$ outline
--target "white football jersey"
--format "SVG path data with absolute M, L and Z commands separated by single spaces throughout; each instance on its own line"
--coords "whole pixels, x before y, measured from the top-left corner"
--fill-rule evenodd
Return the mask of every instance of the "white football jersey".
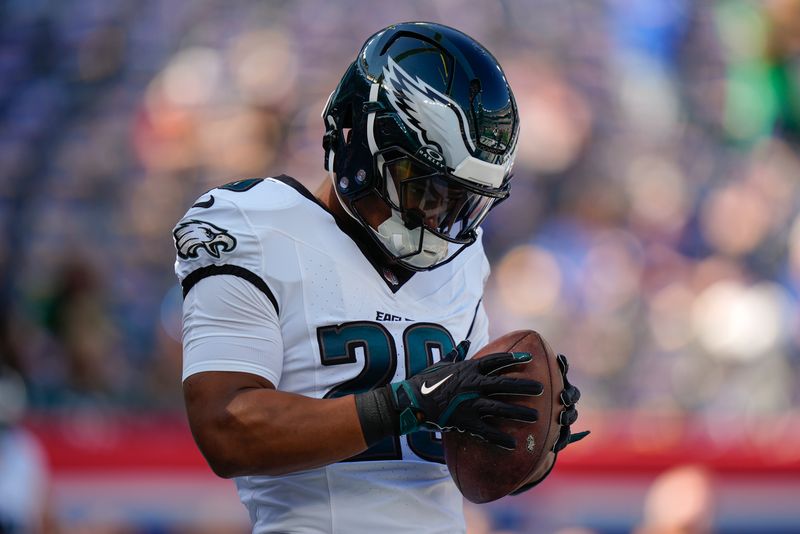
M 381 253 L 368 234 L 352 236 L 343 231 L 332 214 L 299 183 L 285 176 L 275 178 L 243 180 L 206 192 L 175 227 L 174 235 L 177 251 L 176 272 L 184 288 L 184 379 L 193 373 L 212 370 L 252 372 L 271 381 L 277 389 L 316 398 L 334 397 L 361 392 L 413 375 L 439 359 L 463 338 L 472 340 L 471 354 L 488 342 L 488 326 L 481 299 L 489 268 L 480 239 L 450 262 L 432 271 L 413 274 L 395 272 L 380 265 Z M 436 434 L 420 432 L 403 437 L 386 439 L 352 460 L 282 476 L 249 476 L 236 478 L 239 494 L 250 513 L 254 533 L 449 533 L 465 531 L 462 498 L 444 465 L 440 438 Z

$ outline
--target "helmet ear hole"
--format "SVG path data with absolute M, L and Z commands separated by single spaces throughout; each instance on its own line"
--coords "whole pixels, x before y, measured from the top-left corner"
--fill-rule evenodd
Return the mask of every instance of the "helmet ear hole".
M 345 147 L 351 144 L 354 126 L 356 122 L 356 117 L 354 117 L 354 106 L 352 103 L 348 103 L 342 110 L 341 114 L 342 120 L 340 125 L 342 136 L 342 143 Z

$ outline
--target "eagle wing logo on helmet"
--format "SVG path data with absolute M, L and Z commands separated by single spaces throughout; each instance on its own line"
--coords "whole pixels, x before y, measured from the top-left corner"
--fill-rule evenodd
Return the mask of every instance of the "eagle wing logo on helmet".
M 438 91 L 419 78 L 411 76 L 389 56 L 387 65 L 383 70 L 383 84 L 389 101 L 405 124 L 416 133 L 421 144 L 435 147 L 444 157 L 447 163 L 454 165 L 469 157 L 476 149 L 469 132 L 468 122 L 463 110 L 451 99 Z
M 189 219 L 179 224 L 173 231 L 173 235 L 178 256 L 183 259 L 198 258 L 198 250 L 204 250 L 212 257 L 219 258 L 221 252 L 231 252 L 237 245 L 236 239 L 225 230 L 205 221 L 194 219 Z

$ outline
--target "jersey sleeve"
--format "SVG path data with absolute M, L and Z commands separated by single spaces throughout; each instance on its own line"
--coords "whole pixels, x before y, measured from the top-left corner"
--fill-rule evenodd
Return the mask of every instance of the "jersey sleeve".
M 183 340 L 184 358 L 183 379 L 200 371 L 237 371 L 253 373 L 268 379 L 277 387 L 281 375 L 283 354 L 278 301 L 264 274 L 261 243 L 244 212 L 233 202 L 214 190 L 200 199 L 174 227 L 173 237 L 177 255 L 175 270 L 183 290 Z
M 209 201 L 197 201 L 173 229 L 173 238 L 177 255 L 175 271 L 182 286 L 184 297 L 198 281 L 206 277 L 218 274 L 229 274 L 248 280 L 262 290 L 277 309 L 277 301 L 264 280 L 261 244 L 248 219 L 235 203 L 218 195 L 209 195 Z
M 183 380 L 196 373 L 207 371 L 231 371 L 246 372 L 263 377 L 277 387 L 281 377 L 283 361 L 283 345 L 277 312 L 263 293 L 252 284 L 241 278 L 229 275 L 206 277 L 197 283 L 187 295 L 183 305 Z

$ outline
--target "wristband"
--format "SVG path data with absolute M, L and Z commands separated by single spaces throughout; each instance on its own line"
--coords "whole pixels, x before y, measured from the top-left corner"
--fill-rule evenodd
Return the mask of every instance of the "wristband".
M 385 388 L 377 388 L 377 389 L 355 395 L 355 403 L 364 439 L 368 447 L 389 436 L 398 435 L 399 430 L 399 419 L 395 411 L 392 407 Z

